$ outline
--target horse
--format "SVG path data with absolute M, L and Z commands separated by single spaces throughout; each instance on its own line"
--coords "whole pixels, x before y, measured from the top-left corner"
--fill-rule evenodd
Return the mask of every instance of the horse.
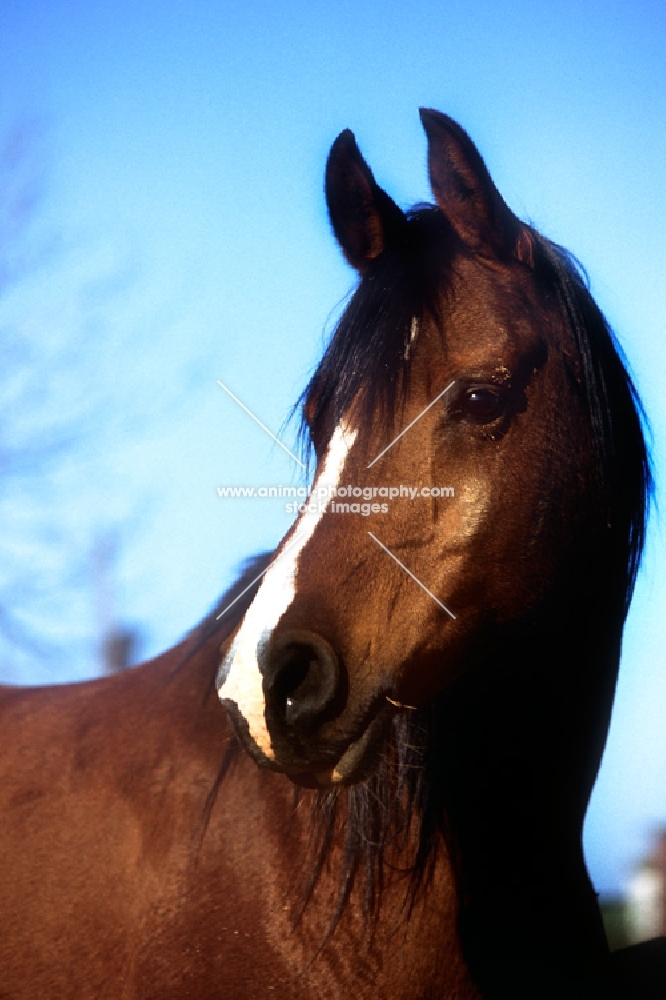
M 614 980 L 597 899 L 582 856 L 581 827 L 605 742 L 618 667 L 622 632 L 643 545 L 651 478 L 639 400 L 616 342 L 575 259 L 509 210 L 467 132 L 439 111 L 421 110 L 434 203 L 403 211 L 377 183 L 349 130 L 337 137 L 326 164 L 325 193 L 334 236 L 358 277 L 357 286 L 298 405 L 315 476 L 310 494 L 276 552 L 256 558 L 211 615 L 174 649 L 119 676 L 48 689 L 3 689 L 1 700 L 0 997 L 27 998 L 384 998 L 388 1000 L 596 997 L 613 996 Z

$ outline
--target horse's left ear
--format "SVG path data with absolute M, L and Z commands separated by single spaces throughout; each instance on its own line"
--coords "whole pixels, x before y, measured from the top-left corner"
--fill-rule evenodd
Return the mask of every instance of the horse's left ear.
M 488 246 L 500 256 L 516 258 L 532 268 L 534 262 L 532 241 L 528 231 L 508 207 L 497 189 L 477 148 L 464 130 L 452 119 L 442 113 L 429 109 L 420 109 L 420 117 L 428 139 L 428 162 L 431 187 L 439 207 L 462 239 L 477 250 Z

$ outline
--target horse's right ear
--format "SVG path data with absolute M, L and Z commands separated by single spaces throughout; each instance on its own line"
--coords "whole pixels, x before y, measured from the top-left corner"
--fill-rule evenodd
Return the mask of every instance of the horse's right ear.
M 358 149 L 353 133 L 346 129 L 336 139 L 331 149 L 326 166 L 325 191 L 330 220 L 336 238 L 348 261 L 359 273 L 364 274 L 370 262 L 379 256 L 394 234 L 404 226 L 406 219 L 403 213 L 387 194 L 380 188 Z

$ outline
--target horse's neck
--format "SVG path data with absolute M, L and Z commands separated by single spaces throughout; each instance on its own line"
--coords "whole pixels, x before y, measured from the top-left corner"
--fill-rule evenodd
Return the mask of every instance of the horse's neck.
M 532 977 L 550 978 L 560 991 L 576 989 L 572 984 L 585 978 L 585 970 L 603 963 L 607 949 L 598 907 L 583 859 L 581 840 L 584 812 L 603 743 L 611 701 L 608 662 L 591 663 L 591 655 L 611 661 L 617 652 L 562 628 L 547 635 L 534 634 L 530 639 L 510 642 L 494 650 L 492 659 L 458 691 L 444 724 L 448 727 L 447 782 L 447 816 L 460 900 L 460 929 L 465 956 L 489 996 L 503 996 L 504 985 L 512 997 L 530 996 Z M 532 969 L 524 961 L 531 955 Z

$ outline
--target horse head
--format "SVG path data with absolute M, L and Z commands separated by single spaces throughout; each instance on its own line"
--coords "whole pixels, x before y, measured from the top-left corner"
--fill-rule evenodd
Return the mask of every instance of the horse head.
M 285 772 L 299 783 L 321 787 L 358 782 L 373 770 L 393 717 L 467 682 L 512 702 L 506 726 L 516 726 L 521 713 L 533 713 L 532 738 L 542 723 L 561 741 L 561 758 L 592 756 L 580 799 L 586 801 L 605 737 L 622 623 L 640 550 L 647 461 L 632 387 L 605 322 L 567 254 L 519 221 L 500 196 L 474 143 L 456 123 L 436 111 L 422 111 L 434 204 L 403 212 L 378 185 L 348 130 L 332 146 L 326 170 L 326 200 L 336 240 L 361 280 L 304 395 L 303 414 L 317 459 L 313 490 L 298 519 L 281 543 L 256 597 L 226 651 L 218 679 L 219 694 L 246 749 L 259 764 Z M 602 699 L 601 721 L 589 737 L 589 710 Z

